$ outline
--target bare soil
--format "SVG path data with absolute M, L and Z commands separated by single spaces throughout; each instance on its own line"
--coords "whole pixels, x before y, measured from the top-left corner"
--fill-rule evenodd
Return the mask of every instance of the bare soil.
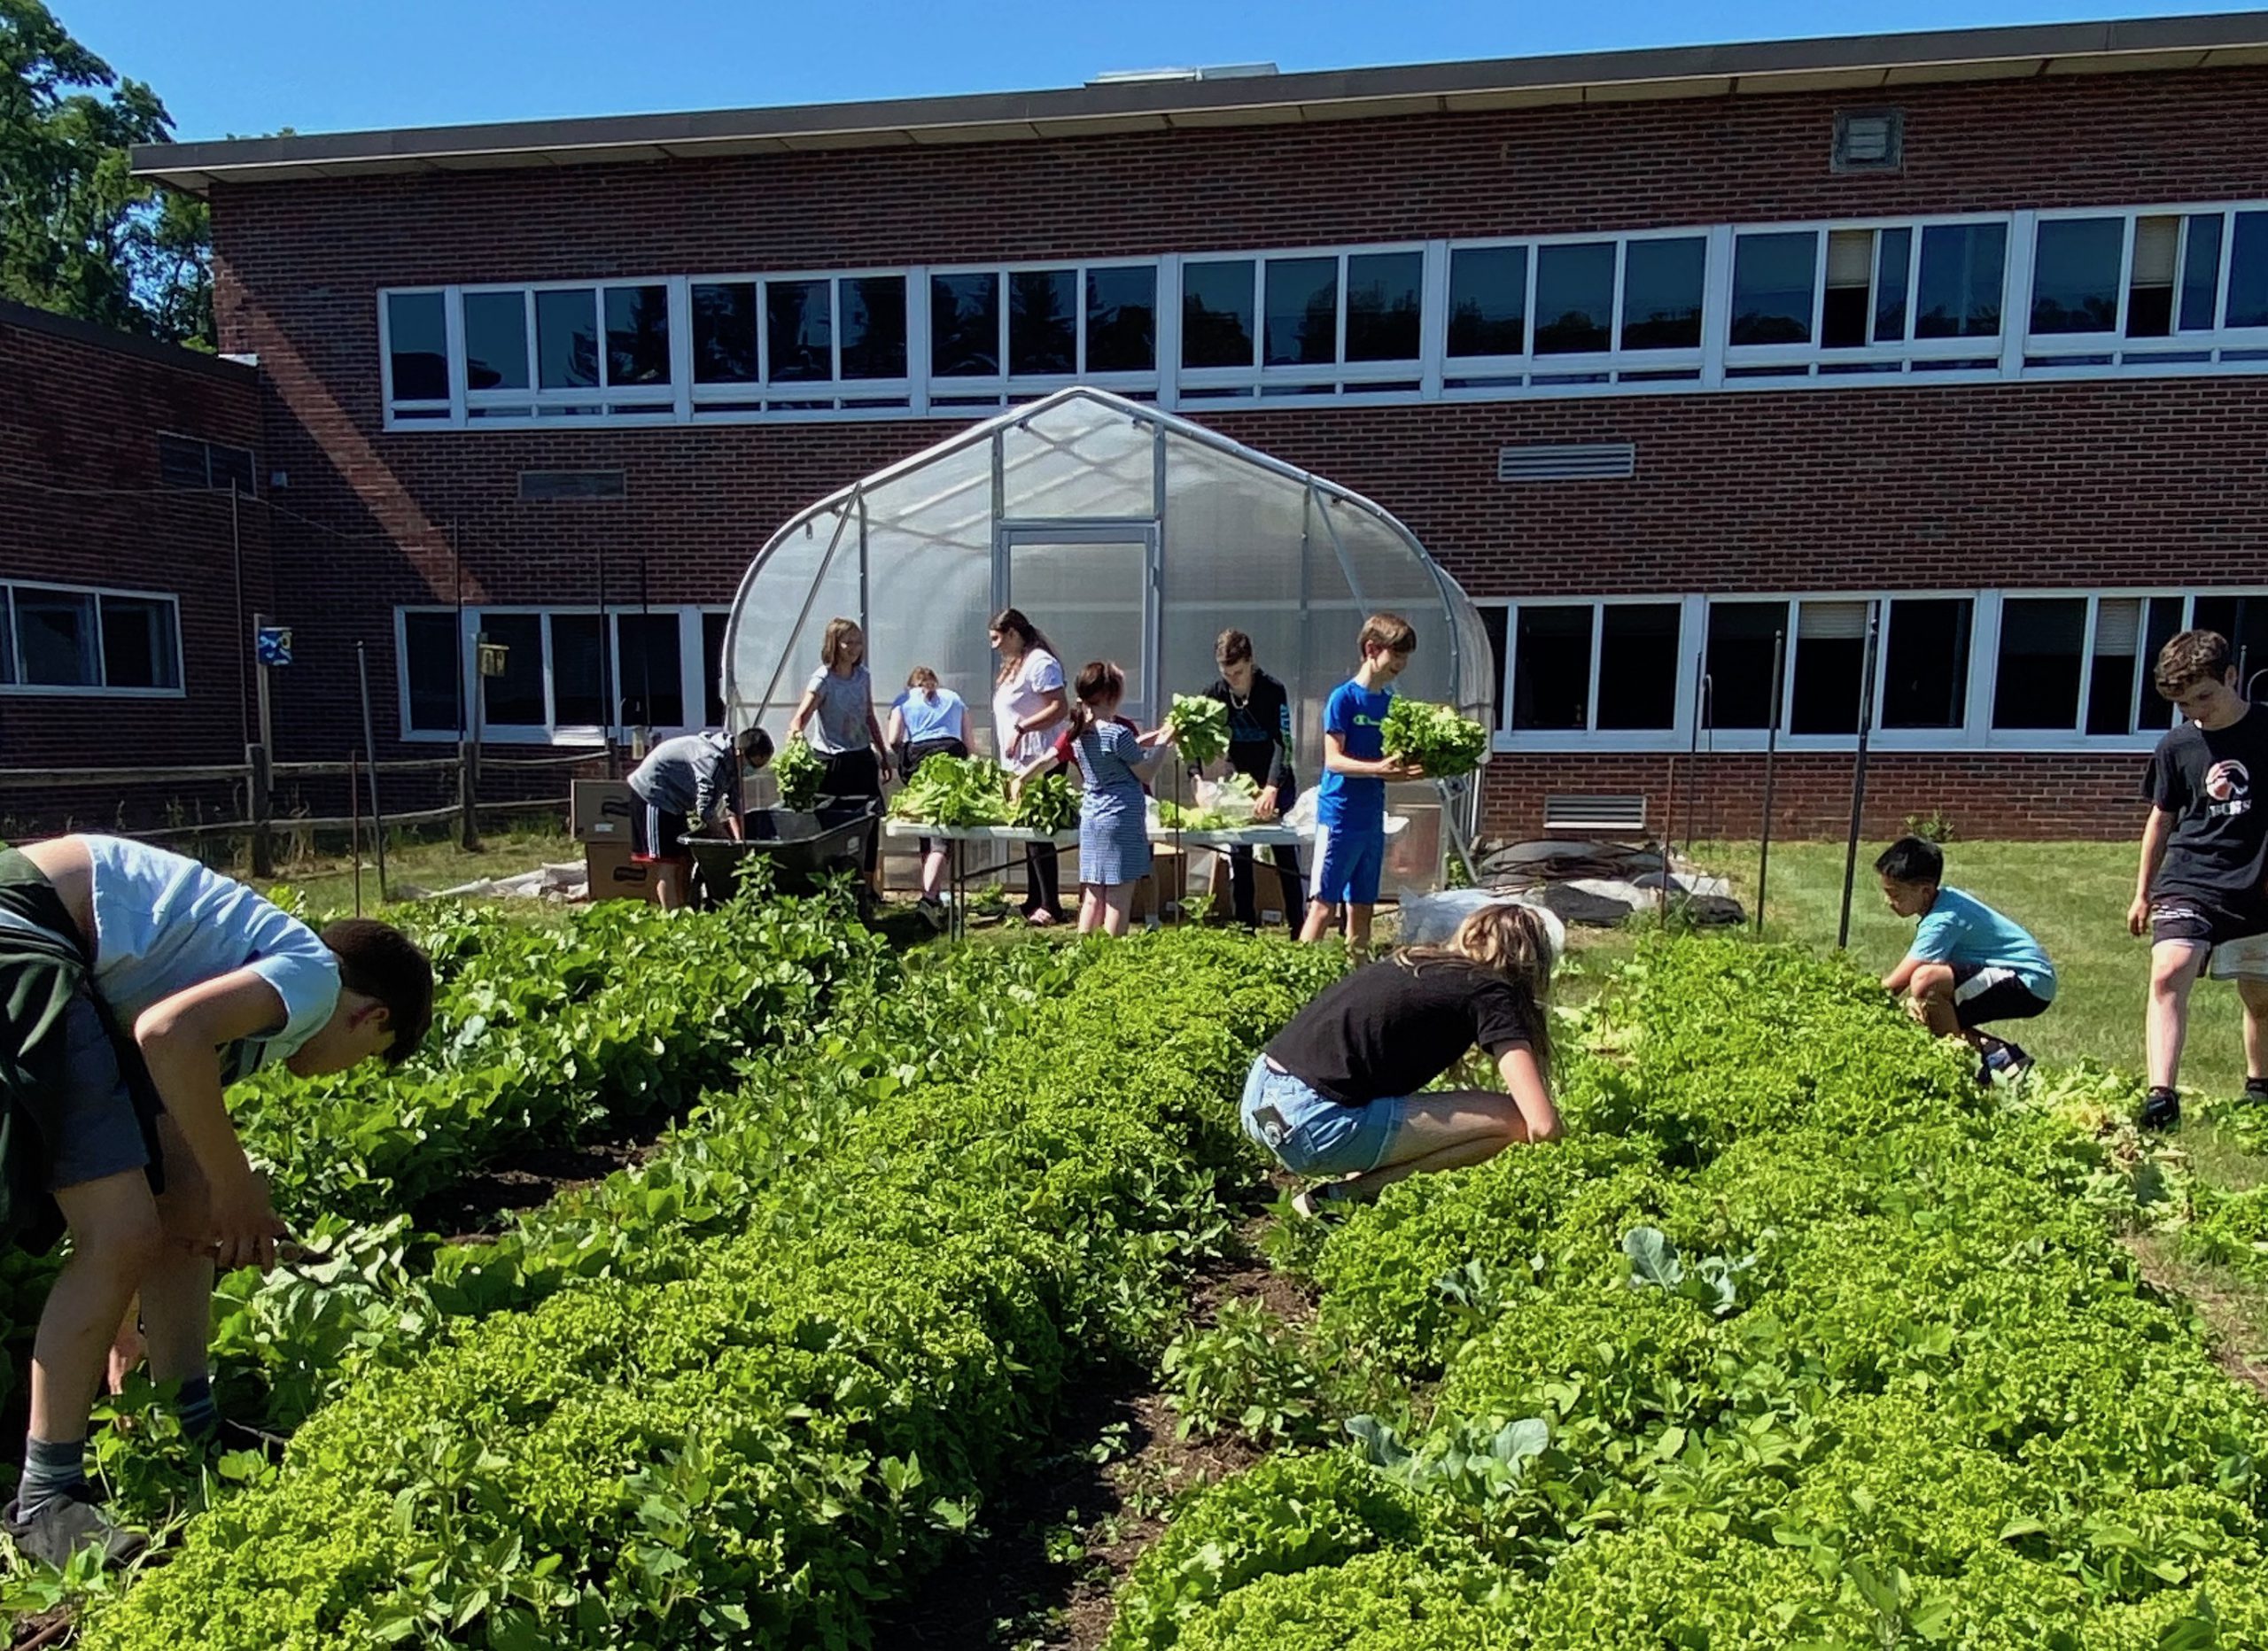
M 1116 1593 L 1138 1560 L 1167 1528 L 1176 1502 L 1190 1492 L 1250 1467 L 1265 1453 L 1239 1435 L 1182 1438 L 1178 1419 L 1154 1370 L 1119 1369 L 1074 1396 L 1057 1431 L 1058 1452 L 1033 1461 L 1012 1477 L 1012 1488 L 982 1514 L 983 1531 L 965 1555 L 875 1624 L 875 1644 L 938 1651 L 1095 1651 L 1109 1634 Z M 1256 1299 L 1289 1323 L 1312 1319 L 1315 1304 L 1295 1282 L 1272 1270 L 1260 1256 L 1266 1217 L 1241 1228 L 1230 1255 L 1200 1267 L 1191 1282 L 1191 1323 L 1207 1328 L 1227 1301 Z

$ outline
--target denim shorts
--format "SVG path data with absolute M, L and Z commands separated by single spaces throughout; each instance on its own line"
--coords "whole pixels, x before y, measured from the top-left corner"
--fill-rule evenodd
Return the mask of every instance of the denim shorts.
M 1239 1110 L 1245 1134 L 1271 1152 L 1290 1172 L 1309 1176 L 1355 1174 L 1374 1169 L 1383 1161 L 1401 1125 L 1406 1101 L 1386 1097 L 1355 1107 L 1324 1097 L 1297 1077 L 1273 1070 L 1262 1056 L 1252 1063 Z

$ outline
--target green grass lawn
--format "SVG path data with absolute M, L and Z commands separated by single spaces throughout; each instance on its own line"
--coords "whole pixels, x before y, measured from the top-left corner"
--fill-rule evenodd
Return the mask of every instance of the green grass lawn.
M 534 869 L 541 864 L 582 860 L 584 849 L 566 832 L 563 820 L 548 815 L 504 822 L 483 830 L 483 851 L 470 854 L 459 848 L 453 834 L 423 832 L 416 841 L 390 841 L 387 852 L 388 889 L 398 899 L 409 890 L 431 893 L 483 878 L 500 878 Z M 356 887 L 353 857 L 341 844 L 303 853 L 279 864 L 275 881 L 303 891 L 314 910 L 328 913 L 353 911 Z M 366 840 L 361 880 L 364 911 L 374 910 L 377 898 L 377 879 Z

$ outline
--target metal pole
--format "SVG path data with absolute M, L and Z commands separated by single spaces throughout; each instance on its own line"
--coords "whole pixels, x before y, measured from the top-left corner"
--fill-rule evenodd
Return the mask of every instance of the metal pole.
M 615 701 L 611 641 L 608 633 L 607 576 L 604 539 L 602 536 L 596 547 L 600 630 L 600 662 L 602 736 L 606 755 L 608 778 L 614 780 L 621 778 L 614 731 L 617 707 Z
M 461 545 L 456 523 L 452 521 L 446 526 L 452 560 L 453 598 L 455 614 L 455 639 L 453 649 L 458 706 L 457 732 L 461 746 L 466 737 L 469 709 L 467 705 L 464 610 Z
M 354 915 L 359 918 L 362 915 L 362 888 L 361 774 L 359 748 L 351 749 L 348 763 L 350 784 L 350 808 L 353 823 L 350 836 L 353 872 Z
M 250 666 L 245 651 L 247 640 L 244 584 L 244 570 L 239 515 L 239 494 L 235 476 L 230 478 L 230 527 L 238 646 L 237 654 L 241 742 L 249 745 L 252 741 L 249 677 Z
M 1847 943 L 1868 761 L 1868 735 L 1873 709 L 1873 683 L 1879 626 L 1878 607 L 1870 602 L 1860 689 L 1856 751 L 1837 949 L 1845 950 Z
M 1770 709 L 1764 772 L 1759 872 L 1753 930 L 1759 937 L 1763 929 L 1772 825 L 1772 810 L 1777 737 L 1783 709 L 1785 628 L 1775 630 Z
M 254 876 L 271 877 L 275 874 L 269 823 L 272 817 L 271 766 L 274 756 L 269 666 L 261 662 L 254 665 L 258 742 L 247 748 L 252 823 L 252 867 Z M 254 635 L 266 624 L 266 615 L 256 612 L 252 616 Z
M 359 640 L 356 645 L 365 752 L 369 763 L 370 810 L 379 902 L 382 905 L 389 898 L 386 881 L 384 819 L 379 802 L 372 715 L 365 645 Z

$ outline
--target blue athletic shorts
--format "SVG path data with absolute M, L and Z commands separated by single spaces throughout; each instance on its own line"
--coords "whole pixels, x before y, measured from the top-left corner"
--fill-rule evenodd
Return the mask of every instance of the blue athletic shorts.
M 1405 1100 L 1386 1097 L 1355 1107 L 1324 1097 L 1298 1078 L 1275 1070 L 1262 1056 L 1254 1059 L 1249 1071 L 1240 1108 L 1241 1121 L 1247 1136 L 1270 1151 L 1290 1172 L 1309 1177 L 1362 1174 L 1382 1163 L 1402 1123 Z
M 1373 905 L 1378 899 L 1385 853 L 1385 837 L 1382 826 L 1348 828 L 1324 826 L 1317 833 L 1317 864 L 1311 897 L 1331 905 Z

